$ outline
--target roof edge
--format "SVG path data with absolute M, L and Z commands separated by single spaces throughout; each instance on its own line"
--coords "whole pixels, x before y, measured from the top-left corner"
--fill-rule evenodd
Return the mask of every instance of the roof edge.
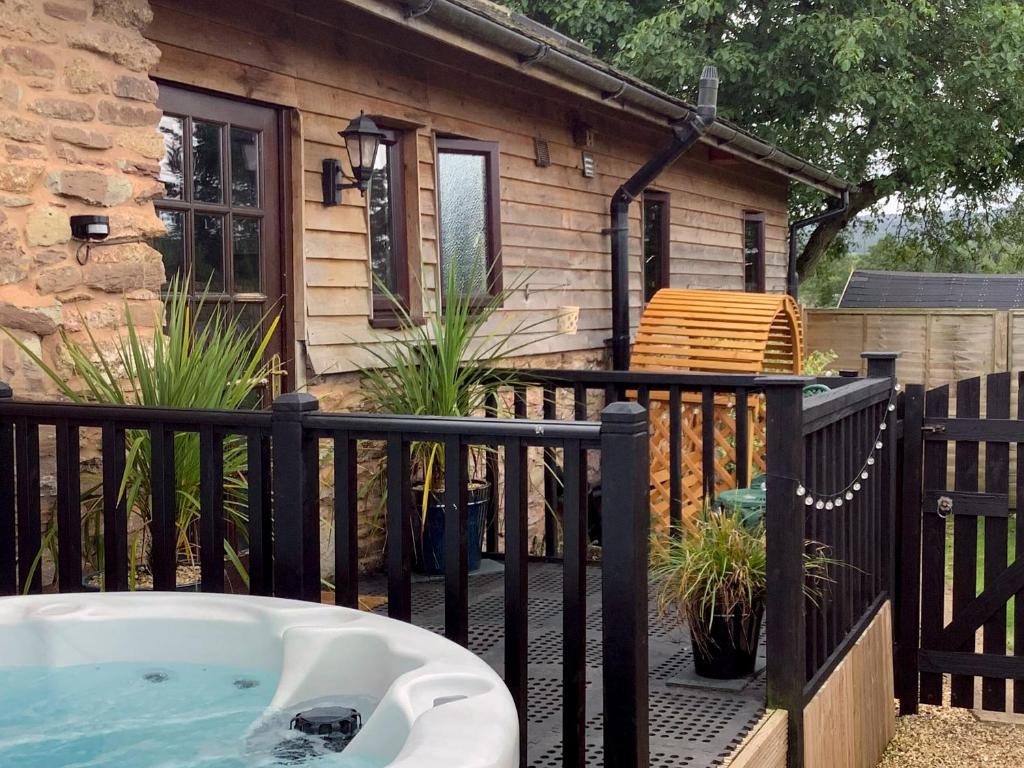
M 695 107 L 619 70 L 567 43 L 565 38 L 553 30 L 547 35 L 539 31 L 548 29 L 532 21 L 528 28 L 516 21 L 517 15 L 502 6 L 482 0 L 389 0 L 403 9 L 403 20 L 410 28 L 429 33 L 425 28 L 432 22 L 512 55 L 520 61 L 519 70 L 542 69 L 594 91 L 591 98 L 604 104 L 618 102 L 639 112 L 656 124 L 672 125 L 687 117 Z M 835 197 L 853 188 L 848 181 L 728 121 L 719 118 L 702 138 L 704 143 L 742 159 L 762 166 Z M 355 3 L 365 9 L 369 3 Z

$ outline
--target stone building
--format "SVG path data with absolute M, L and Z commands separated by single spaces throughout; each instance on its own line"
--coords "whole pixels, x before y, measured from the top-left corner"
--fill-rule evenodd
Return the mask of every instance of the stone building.
M 278 309 L 283 323 L 272 348 L 283 389 L 307 388 L 322 398 L 324 409 L 358 407 L 358 367 L 371 361 L 363 345 L 388 344 L 396 320 L 374 286 L 375 275 L 399 295 L 414 317 L 434 311 L 444 261 L 468 255 L 510 284 L 528 274 L 502 310 L 503 317 L 538 320 L 536 342 L 522 351 L 525 362 L 552 367 L 603 367 L 612 327 L 608 205 L 614 191 L 664 143 L 690 106 L 611 68 L 573 41 L 484 0 L 324 0 L 302 3 L 271 0 L 0 0 L 0 324 L 59 368 L 61 331 L 80 335 L 87 325 L 103 344 L 117 332 L 127 310 L 142 326 L 158 327 L 161 288 L 172 271 L 187 270 L 228 310 L 251 318 Z M 664 286 L 784 292 L 787 272 L 787 198 L 791 180 L 838 197 L 845 182 L 723 120 L 631 206 L 629 222 L 630 318 L 634 328 L 650 292 Z M 350 173 L 340 132 L 362 112 L 385 131 L 369 196 L 345 189 L 337 206 L 323 204 L 324 160 L 337 160 Z M 0 377 L 22 395 L 46 394 L 50 386 L 8 337 L 0 337 Z M 110 244 L 90 248 L 73 239 L 68 218 L 81 213 L 109 216 Z M 576 332 L 551 336 L 566 308 L 579 312 Z

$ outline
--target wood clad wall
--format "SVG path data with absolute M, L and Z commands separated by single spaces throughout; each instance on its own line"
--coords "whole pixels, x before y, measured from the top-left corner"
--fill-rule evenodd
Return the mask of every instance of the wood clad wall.
M 322 207 L 319 166 L 325 157 L 346 157 L 337 134 L 360 109 L 410 131 L 405 145 L 410 264 L 426 312 L 434 306 L 437 261 L 433 145 L 437 132 L 500 143 L 501 231 L 506 286 L 527 271 L 529 290 L 519 290 L 506 305 L 501 323 L 550 319 L 533 330 L 538 339 L 554 330 L 559 306 L 581 306 L 578 335 L 545 339 L 523 354 L 600 348 L 610 333 L 609 239 L 600 230 L 608 225 L 609 196 L 668 136 L 617 114 L 614 107 L 597 107 L 490 61 L 429 39 L 404 26 L 381 20 L 339 1 L 297 4 L 281 0 L 151 0 L 156 18 L 146 33 L 164 52 L 153 76 L 294 109 L 292 147 L 297 297 L 296 331 L 315 374 L 348 371 L 370 359 L 352 345 L 387 340 L 389 333 L 369 328 L 370 286 L 366 209 L 358 194 L 349 190 L 339 208 Z M 671 192 L 672 286 L 742 289 L 742 219 L 744 211 L 763 211 L 766 219 L 767 290 L 785 289 L 786 180 L 760 167 L 729 159 L 711 161 L 707 148 L 699 147 L 658 180 L 657 188 Z M 580 148 L 573 145 L 570 124 L 577 115 L 594 127 L 597 178 L 583 178 Z M 632 305 L 634 324 L 640 313 L 640 208 L 631 208 Z M 534 163 L 534 137 L 548 140 L 552 165 L 542 169 Z
M 895 726 L 891 606 L 887 601 L 861 637 L 804 710 L 804 768 L 875 768 L 894 734 Z

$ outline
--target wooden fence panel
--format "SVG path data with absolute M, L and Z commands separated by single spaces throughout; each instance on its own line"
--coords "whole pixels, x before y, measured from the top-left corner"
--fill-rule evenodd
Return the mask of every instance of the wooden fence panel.
M 834 350 L 839 356 L 835 364 L 839 369 L 864 371 L 859 352 L 865 349 L 902 352 L 896 368 L 900 380 L 921 383 L 928 389 L 972 377 L 1024 367 L 1024 314 L 990 310 L 873 310 L 811 309 L 806 311 L 805 325 L 808 350 Z M 1015 359 L 1010 352 L 1015 346 L 1018 351 Z

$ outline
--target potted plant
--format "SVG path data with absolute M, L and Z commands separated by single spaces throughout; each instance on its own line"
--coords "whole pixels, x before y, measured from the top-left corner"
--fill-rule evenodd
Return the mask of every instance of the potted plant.
M 385 344 L 361 345 L 373 360 L 373 365 L 361 368 L 365 408 L 376 413 L 462 417 L 483 415 L 488 398 L 520 382 L 514 370 L 498 368 L 498 362 L 528 345 L 551 335 L 535 332 L 538 326 L 554 318 L 513 322 L 504 328 L 498 312 L 523 281 L 483 298 L 462 288 L 466 285 L 486 285 L 486 281 L 465 280 L 454 268 L 445 274 L 443 298 L 424 321 L 415 320 L 401 301 L 381 285 L 399 319 L 398 333 Z M 444 573 L 444 447 L 439 443 L 421 441 L 412 443 L 410 453 L 415 569 L 434 575 Z M 469 450 L 467 528 L 467 558 L 471 572 L 479 567 L 487 513 L 493 490 L 484 479 L 489 450 L 476 445 Z M 385 496 L 383 464 L 372 480 Z M 524 339 L 520 335 L 533 331 L 533 335 Z
M 14 336 L 10 336 L 71 402 L 100 403 L 191 409 L 239 409 L 256 405 L 259 381 L 267 375 L 262 356 L 278 324 L 274 318 L 264 334 L 257 328 L 247 329 L 206 302 L 205 295 L 193 301 L 181 292 L 177 277 L 170 283 L 164 309 L 165 328 L 150 339 L 141 337 L 131 312 L 125 309 L 124 330 L 114 338 L 112 348 L 100 344 L 86 323 L 87 344 L 81 344 L 62 331 L 63 344 L 80 387 L 75 387 Z M 126 469 L 119 493 L 129 511 L 129 587 L 133 589 L 149 586 L 149 526 L 152 516 L 151 434 L 146 430 L 125 430 Z M 198 434 L 177 432 L 174 443 L 176 494 L 175 524 L 177 544 L 179 588 L 197 588 L 200 463 Z M 225 539 L 225 558 L 230 564 L 227 583 L 248 586 L 244 537 L 247 531 L 246 476 L 246 445 L 237 435 L 224 440 L 224 512 L 229 529 L 239 536 L 237 546 Z M 82 501 L 86 588 L 100 588 L 103 569 L 102 483 L 84 489 Z M 44 537 L 44 550 L 54 545 L 56 529 L 52 523 Z
M 754 674 L 768 585 L 765 530 L 763 520 L 752 527 L 739 511 L 710 508 L 697 520 L 695 529 L 665 542 L 656 540 L 653 547 L 653 574 L 658 583 L 658 606 L 661 613 L 673 615 L 688 625 L 693 646 L 695 670 L 700 676 L 718 679 L 734 679 Z M 808 542 L 804 561 L 808 594 L 814 598 L 829 580 L 828 567 L 834 562 L 827 557 L 824 545 Z

